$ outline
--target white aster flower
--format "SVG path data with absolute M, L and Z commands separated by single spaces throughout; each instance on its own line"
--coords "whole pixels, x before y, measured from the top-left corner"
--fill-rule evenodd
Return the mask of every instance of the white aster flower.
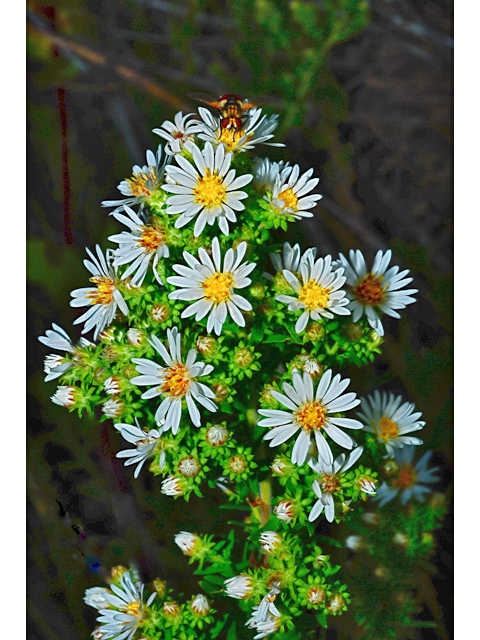
M 262 192 L 273 191 L 277 177 L 287 168 L 291 170 L 289 162 L 279 161 L 281 162 L 272 162 L 267 158 L 256 158 L 254 169 L 254 178 L 253 183 L 256 189 Z
M 227 151 L 245 151 L 254 148 L 256 144 L 262 143 L 271 146 L 284 147 L 284 143 L 272 143 L 267 141 L 274 137 L 273 132 L 277 126 L 278 114 L 272 116 L 262 115 L 262 108 L 251 108 L 245 116 L 245 120 L 240 130 L 222 126 L 222 118 L 213 116 L 205 107 L 199 107 L 198 111 L 202 119 L 201 130 L 197 137 L 214 145 L 224 144 Z
M 295 515 L 295 506 L 291 500 L 283 499 L 277 503 L 273 510 L 278 519 L 282 521 L 287 523 L 291 522 Z
M 309 320 L 320 320 L 321 317 L 332 318 L 334 313 L 340 315 L 350 315 L 346 293 L 341 288 L 346 280 L 343 274 L 343 269 L 332 270 L 331 255 L 316 260 L 311 252 L 306 255 L 305 260 L 300 262 L 299 268 L 302 284 L 292 271 L 284 269 L 283 274 L 289 285 L 295 290 L 296 296 L 288 295 L 282 295 L 276 296 L 276 300 L 288 304 L 288 311 L 294 311 L 303 310 L 296 323 L 295 328 L 296 333 L 301 333 L 305 328 Z
M 413 280 L 405 277 L 410 270 L 399 271 L 399 266 L 388 268 L 392 255 L 391 249 L 385 252 L 378 251 L 373 262 L 372 269 L 368 272 L 363 254 L 359 250 L 355 251 L 351 250 L 349 253 L 350 263 L 341 253 L 336 264 L 345 268 L 345 273 L 349 290 L 347 294 L 353 322 L 357 322 L 364 313 L 370 325 L 380 336 L 384 336 L 384 329 L 379 316 L 383 313 L 396 318 L 401 318 L 395 310 L 404 308 L 415 301 L 411 294 L 418 293 L 417 289 L 400 290 Z
M 388 456 L 394 458 L 394 448 L 401 447 L 405 444 L 410 445 L 420 445 L 423 441 L 416 437 L 405 435 L 422 429 L 426 425 L 424 421 L 419 420 L 422 414 L 415 411 L 415 404 L 406 402 L 400 405 L 402 398 L 391 393 L 375 391 L 373 396 L 362 398 L 358 415 L 363 421 L 365 431 L 375 434 L 379 442 L 385 444 Z
M 250 575 L 246 574 L 240 574 L 224 581 L 226 594 L 230 597 L 237 599 L 246 599 L 253 593 L 255 585 L 254 581 Z
M 124 315 L 129 315 L 129 310 L 118 287 L 116 272 L 111 265 L 111 250 L 107 250 L 106 258 L 98 244 L 96 247 L 97 257 L 87 248 L 86 250 L 91 260 L 84 260 L 84 265 L 92 275 L 90 281 L 97 287 L 77 289 L 71 292 L 72 299 L 69 306 L 76 307 L 90 306 L 82 316 L 75 320 L 73 324 L 86 323 L 82 333 L 86 333 L 95 327 L 94 337 L 95 341 L 103 329 L 111 324 L 118 307 Z
M 272 427 L 263 438 L 270 441 L 270 447 L 277 446 L 285 442 L 299 430 L 300 432 L 292 451 L 291 459 L 294 464 L 301 465 L 305 462 L 310 446 L 312 433 L 315 438 L 315 443 L 321 457 L 330 464 L 334 461 L 332 454 L 323 432 L 339 445 L 347 449 L 352 449 L 355 443 L 352 438 L 339 428 L 360 429 L 364 426 L 357 420 L 332 415 L 352 409 L 360 403 L 353 392 L 342 395 L 350 382 L 349 378 L 342 380 L 339 374 L 332 378 L 332 370 L 327 370 L 320 379 L 316 391 L 310 374 L 305 372 L 302 377 L 295 369 L 292 375 L 293 386 L 285 382 L 283 384 L 284 395 L 274 390 L 270 391 L 271 395 L 289 410 L 259 409 L 258 413 L 266 418 L 257 423 L 263 427 Z
M 109 608 L 100 610 L 100 615 L 96 620 L 102 624 L 99 630 L 103 635 L 104 640 L 115 638 L 115 640 L 131 640 L 133 637 L 144 617 L 145 611 L 154 600 L 156 593 L 152 593 L 145 605 L 143 599 L 144 584 L 137 585 L 133 582 L 130 574 L 127 570 L 120 578 L 120 587 L 112 583 L 109 587 L 113 593 L 105 593 L 104 597 L 114 609 Z
M 122 210 L 125 205 L 130 206 L 134 206 L 138 204 L 143 205 L 149 201 L 158 189 L 163 179 L 166 164 L 171 161 L 168 156 L 162 165 L 161 161 L 162 153 L 162 148 L 160 144 L 155 155 L 150 149 L 146 153 L 146 158 L 147 164 L 142 167 L 135 165 L 132 169 L 132 177 L 124 180 L 117 187 L 124 197 L 122 200 L 104 201 L 101 203 L 103 207 L 116 207 L 112 214 L 114 214 Z
M 196 119 L 188 121 L 194 114 L 188 114 L 184 116 L 182 112 L 178 112 L 174 118 L 174 123 L 166 120 L 162 123 L 161 127 L 153 130 L 154 133 L 164 138 L 167 142 L 165 146 L 165 153 L 171 155 L 179 153 L 184 149 L 186 142 L 195 142 L 195 135 L 202 131 L 201 123 Z
M 156 429 L 152 429 L 147 432 L 139 427 L 138 421 L 135 417 L 136 426 L 124 423 L 119 423 L 114 425 L 126 441 L 135 445 L 136 449 L 129 449 L 118 452 L 116 458 L 128 458 L 124 465 L 127 466 L 137 464 L 134 474 L 134 478 L 137 478 L 143 465 L 148 458 L 153 455 L 159 440 L 161 432 Z M 163 450 L 160 455 L 159 468 L 163 469 L 165 458 L 165 453 Z
M 236 250 L 228 249 L 224 256 L 222 269 L 222 258 L 218 238 L 214 237 L 212 245 L 213 262 L 204 248 L 200 248 L 198 253 L 200 261 L 187 252 L 182 253 L 189 267 L 182 265 L 174 265 L 173 269 L 180 275 L 167 278 L 167 282 L 181 288 L 169 294 L 169 299 L 196 300 L 180 314 L 182 318 L 194 315 L 197 321 L 202 320 L 208 313 L 207 328 L 209 334 L 213 329 L 218 336 L 228 315 L 241 327 L 245 327 L 245 320 L 240 310 L 248 311 L 252 309 L 251 304 L 243 297 L 233 292 L 237 289 L 245 288 L 251 283 L 251 279 L 247 277 L 255 267 L 256 263 L 241 263 L 247 248 L 247 243 L 242 241 Z
M 168 366 L 164 367 L 155 362 L 142 358 L 131 360 L 137 365 L 136 369 L 142 375 L 131 378 L 131 383 L 142 386 L 147 385 L 155 385 L 150 389 L 141 395 L 144 400 L 159 396 L 163 398 L 155 413 L 155 420 L 159 421 L 165 418 L 165 422 L 162 428 L 162 433 L 171 429 L 175 436 L 178 432 L 182 411 L 182 402 L 185 401 L 192 422 L 197 428 L 201 426 L 200 412 L 196 406 L 195 400 L 210 411 L 215 412 L 217 408 L 211 399 L 216 396 L 209 388 L 194 379 L 207 375 L 213 370 L 213 366 L 199 362 L 195 362 L 197 354 L 196 349 L 191 349 L 188 353 L 185 363 L 182 362 L 181 347 L 181 336 L 177 328 L 167 329 L 167 336 L 170 353 L 156 336 L 152 335 L 150 342 Z
M 93 587 L 85 590 L 84 602 L 88 605 L 98 610 L 108 608 L 110 605 L 109 601 L 105 598 L 105 593 L 111 593 L 110 590 L 104 587 Z
M 280 626 L 281 615 L 273 601 L 280 592 L 280 583 L 274 582 L 271 589 L 267 595 L 263 598 L 258 606 L 254 606 L 252 612 L 252 617 L 247 621 L 246 626 L 253 628 L 260 633 L 254 636 L 254 640 L 259 640 L 276 631 Z
M 113 213 L 114 217 L 130 228 L 130 232 L 123 232 L 110 236 L 109 240 L 119 244 L 113 255 L 113 265 L 115 267 L 131 263 L 122 275 L 122 280 L 132 276 L 131 284 L 138 286 L 142 284 L 153 257 L 152 269 L 155 277 L 159 283 L 163 284 L 156 270 L 157 265 L 160 259 L 169 257 L 169 249 L 167 243 L 167 237 L 165 228 L 157 217 L 153 216 L 148 223 L 143 218 L 142 214 L 137 215 L 130 207 L 125 206 L 124 210 L 128 217 L 122 213 Z
M 319 498 L 313 507 L 309 515 L 309 521 L 312 522 L 317 519 L 325 508 L 325 516 L 328 522 L 333 522 L 335 515 L 334 496 L 337 491 L 341 489 L 341 485 L 340 476 L 350 468 L 358 459 L 364 450 L 361 446 L 354 449 L 347 457 L 343 453 L 332 462 L 327 463 L 320 457 L 316 460 L 309 460 L 309 466 L 320 476 L 312 483 L 312 488 L 316 496 Z
M 59 326 L 52 322 L 52 330 L 47 330 L 45 335 L 37 338 L 43 344 L 51 348 L 70 353 L 75 357 L 76 349 L 67 333 Z M 45 357 L 44 364 L 44 372 L 47 374 L 44 381 L 47 382 L 60 376 L 73 366 L 73 360 L 67 359 L 56 354 L 50 354 Z M 79 346 L 82 348 L 94 344 L 82 337 L 79 342 Z
M 431 488 L 424 485 L 435 482 L 440 479 L 434 473 L 440 469 L 437 466 L 427 470 L 427 465 L 432 454 L 431 451 L 426 452 L 414 466 L 413 463 L 413 458 L 416 446 L 406 445 L 401 448 L 395 448 L 394 453 L 396 462 L 398 466 L 398 470 L 391 479 L 391 486 L 384 483 L 378 488 L 375 500 L 379 502 L 380 509 L 399 494 L 401 503 L 404 506 L 412 497 L 423 503 L 426 494 L 431 492 Z
M 229 432 L 223 425 L 219 424 L 220 425 L 213 425 L 209 427 L 205 435 L 206 441 L 212 446 L 220 446 L 224 444 L 228 440 L 229 436 Z
M 313 213 L 309 209 L 313 208 L 322 197 L 320 194 L 313 194 L 307 195 L 315 188 L 319 181 L 319 178 L 311 178 L 314 169 L 309 169 L 299 177 L 300 169 L 299 164 L 292 167 L 287 167 L 283 169 L 276 179 L 271 196 L 265 194 L 264 199 L 272 205 L 279 215 L 283 215 L 290 216 L 297 220 L 306 217 L 312 217 Z
M 206 224 L 212 225 L 217 221 L 220 229 L 225 235 L 229 235 L 229 228 L 228 221 L 236 222 L 236 216 L 234 211 L 240 211 L 245 208 L 241 201 L 247 197 L 247 193 L 237 190 L 250 182 L 254 176 L 247 174 L 235 178 L 235 170 L 230 168 L 232 153 L 225 153 L 224 145 L 219 145 L 215 152 L 211 144 L 207 142 L 202 152 L 195 144 L 187 145 L 193 156 L 194 165 L 180 155 L 174 156 L 179 167 L 171 165 L 166 168 L 167 174 L 176 184 L 166 184 L 162 186 L 163 190 L 176 195 L 170 196 L 167 200 L 167 214 L 181 214 L 175 222 L 175 227 L 180 228 L 189 223 L 197 216 L 194 227 L 194 236 L 198 237 L 202 232 Z

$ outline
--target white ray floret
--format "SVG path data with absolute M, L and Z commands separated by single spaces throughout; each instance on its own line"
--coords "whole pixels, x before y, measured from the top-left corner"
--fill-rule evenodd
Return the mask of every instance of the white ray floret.
M 202 232 L 206 224 L 213 225 L 216 221 L 223 234 L 229 235 L 228 221 L 236 222 L 235 211 L 242 211 L 245 207 L 241 201 L 247 197 L 247 193 L 238 190 L 251 182 L 253 177 L 250 173 L 235 178 L 235 170 L 230 168 L 233 153 L 225 153 L 224 145 L 218 145 L 215 151 L 209 141 L 202 152 L 194 143 L 188 144 L 188 150 L 192 153 L 194 165 L 178 153 L 175 157 L 178 166 L 170 165 L 166 168 L 167 175 L 174 184 L 163 184 L 162 189 L 172 194 L 167 200 L 167 214 L 180 215 L 175 222 L 175 228 L 181 228 L 196 218 L 194 228 L 194 236 L 198 237 Z
M 285 395 L 274 390 L 270 391 L 271 395 L 289 410 L 259 409 L 258 413 L 266 418 L 258 422 L 259 426 L 271 428 L 263 438 L 270 441 L 271 448 L 284 443 L 300 430 L 291 454 L 293 464 L 303 465 L 307 457 L 313 435 L 320 456 L 330 465 L 333 461 L 332 452 L 323 433 L 343 448 L 352 449 L 355 444 L 354 440 L 340 428 L 353 429 L 360 429 L 364 427 L 357 419 L 338 417 L 334 414 L 350 410 L 361 402 L 353 392 L 342 395 L 351 380 L 347 378 L 342 380 L 339 373 L 332 378 L 332 370 L 327 370 L 320 379 L 316 391 L 310 374 L 305 372 L 302 377 L 295 369 L 292 374 L 293 386 L 286 382 L 282 383 Z
M 439 471 L 439 467 L 427 468 L 432 452 L 428 451 L 422 455 L 416 464 L 413 464 L 413 459 L 416 446 L 406 445 L 401 448 L 395 448 L 394 453 L 396 462 L 398 466 L 398 471 L 392 477 L 390 481 L 390 485 L 385 482 L 378 488 L 375 500 L 379 502 L 380 508 L 399 495 L 401 504 L 405 505 L 412 497 L 421 502 L 425 501 L 425 495 L 431 492 L 431 488 L 424 485 L 436 482 L 440 478 L 434 474 Z
M 362 398 L 358 417 L 362 419 L 365 431 L 374 433 L 380 443 L 385 444 L 388 456 L 394 458 L 394 449 L 406 445 L 419 445 L 424 442 L 418 438 L 407 434 L 418 431 L 425 427 L 425 422 L 420 420 L 422 414 L 415 411 L 415 404 L 406 402 L 401 404 L 402 398 L 391 393 L 375 391 L 373 395 Z
M 253 183 L 256 189 L 261 192 L 273 191 L 277 178 L 285 171 L 287 175 L 291 170 L 290 162 L 279 161 L 281 162 L 273 162 L 266 158 L 256 158 L 254 169 L 254 176 Z
M 351 315 L 347 306 L 349 301 L 342 287 L 346 280 L 343 268 L 332 271 L 332 264 L 331 255 L 315 260 L 314 253 L 307 251 L 298 266 L 302 283 L 293 272 L 285 268 L 282 273 L 289 285 L 295 290 L 296 296 L 282 294 L 275 297 L 278 301 L 288 304 L 288 309 L 295 312 L 303 310 L 296 323 L 295 328 L 296 333 L 301 333 L 305 328 L 309 320 L 318 320 L 322 317 L 333 318 L 333 314 L 344 315 Z
M 272 587 L 268 594 L 261 600 L 260 604 L 253 607 L 251 618 L 246 623 L 245 625 L 258 631 L 253 640 L 259 640 L 276 631 L 280 626 L 281 614 L 274 603 L 274 600 L 280 592 L 280 582 L 273 582 Z
M 283 169 L 276 179 L 271 196 L 265 194 L 264 199 L 268 201 L 278 214 L 290 216 L 297 220 L 306 217 L 312 217 L 313 213 L 310 211 L 322 197 L 322 195 L 309 193 L 318 185 L 319 178 L 311 178 L 313 172 L 313 168 L 308 170 L 300 176 L 300 168 L 298 164 L 291 167 L 287 167 Z
M 145 611 L 154 600 L 156 593 L 152 593 L 145 605 L 143 599 L 144 584 L 137 585 L 133 582 L 129 572 L 127 571 L 120 577 L 120 587 L 112 583 L 109 587 L 113 593 L 105 593 L 104 596 L 108 603 L 115 608 L 102 609 L 99 611 L 100 615 L 96 620 L 102 624 L 99 630 L 102 634 L 102 640 L 108 640 L 113 637 L 116 640 L 131 640 L 135 634 L 144 617 Z
M 195 142 L 195 136 L 203 130 L 201 124 L 197 119 L 188 121 L 194 114 L 188 114 L 184 116 L 182 112 L 179 112 L 175 115 L 173 123 L 167 120 L 162 123 L 161 127 L 153 130 L 154 133 L 160 136 L 167 141 L 165 145 L 165 154 L 173 155 L 182 152 L 187 142 Z
M 144 358 L 135 358 L 131 361 L 136 364 L 136 369 L 141 375 L 131 379 L 131 383 L 142 386 L 155 385 L 142 395 L 143 400 L 160 396 L 162 400 L 155 413 L 156 422 L 166 419 L 161 432 L 171 430 L 175 436 L 179 428 L 182 412 L 182 405 L 185 401 L 191 421 L 195 426 L 200 427 L 201 423 L 200 413 L 195 403 L 199 403 L 213 413 L 217 408 L 212 400 L 215 396 L 214 392 L 202 383 L 196 381 L 196 378 L 207 375 L 213 370 L 213 366 L 199 362 L 195 362 L 198 352 L 194 348 L 189 351 L 184 364 L 182 360 L 181 349 L 181 336 L 176 327 L 167 331 L 168 351 L 156 336 L 152 335 L 150 342 L 166 363 L 165 367 Z
M 130 443 L 134 444 L 136 448 L 132 449 L 123 450 L 117 453 L 116 458 L 128 458 L 124 465 L 128 466 L 132 464 L 137 464 L 134 474 L 134 478 L 137 478 L 143 465 L 147 459 L 153 455 L 159 440 L 161 432 L 155 428 L 147 432 L 139 427 L 137 418 L 135 418 L 136 426 L 124 423 L 118 423 L 113 426 L 121 433 L 122 437 Z M 165 453 L 163 450 L 160 455 L 159 464 L 159 468 L 163 469 L 165 458 Z
M 281 252 L 269 254 L 271 260 L 274 267 L 277 272 L 283 272 L 285 269 L 294 274 L 299 272 L 300 265 L 304 263 L 307 264 L 309 260 L 308 256 L 311 255 L 314 261 L 316 257 L 317 249 L 314 247 L 307 249 L 302 255 L 300 247 L 297 243 L 293 247 L 287 242 L 285 242 Z
M 241 129 L 227 128 L 221 126 L 221 118 L 213 116 L 205 107 L 199 107 L 198 111 L 202 119 L 201 130 L 197 137 L 214 145 L 218 145 L 223 143 L 228 151 L 244 151 L 252 149 L 258 144 L 262 143 L 271 146 L 284 147 L 284 143 L 273 143 L 267 141 L 274 137 L 273 132 L 277 126 L 278 115 L 267 116 L 262 114 L 262 108 L 250 108 L 245 118 Z
M 146 153 L 146 157 L 147 165 L 142 166 L 136 165 L 132 168 L 132 177 L 124 180 L 118 185 L 118 189 L 124 197 L 120 200 L 104 201 L 101 203 L 103 207 L 115 207 L 113 214 L 121 211 L 125 205 L 129 206 L 144 205 L 158 189 L 163 180 L 166 165 L 171 161 L 169 155 L 162 164 L 162 148 L 160 144 L 155 155 L 150 149 Z
M 309 460 L 309 466 L 320 476 L 312 483 L 312 488 L 318 499 L 314 505 L 309 515 L 309 521 L 312 522 L 318 518 L 325 508 L 325 516 L 328 522 L 333 522 L 335 516 L 334 495 L 341 487 L 340 480 L 340 476 L 348 470 L 359 458 L 364 450 L 362 446 L 356 448 L 347 456 L 341 454 L 332 462 L 327 463 L 320 457 L 316 460 Z
M 84 264 L 93 276 L 89 279 L 97 287 L 77 289 L 71 292 L 72 299 L 69 306 L 76 307 L 90 306 L 82 316 L 75 320 L 73 324 L 86 323 L 81 333 L 86 333 L 95 327 L 94 338 L 95 341 L 102 330 L 111 324 L 118 307 L 125 316 L 129 314 L 128 308 L 118 287 L 118 280 L 116 272 L 112 265 L 112 255 L 111 250 L 107 250 L 105 258 L 99 245 L 96 248 L 97 257 L 87 248 L 86 250 L 91 260 L 84 260 Z
M 406 277 L 410 270 L 399 271 L 399 266 L 388 267 L 392 256 L 391 250 L 377 252 L 370 272 L 367 268 L 363 254 L 359 250 L 355 251 L 351 250 L 349 254 L 350 262 L 340 253 L 336 266 L 344 267 L 348 285 L 347 295 L 349 299 L 349 308 L 352 313 L 352 321 L 357 322 L 364 313 L 370 325 L 381 337 L 385 334 L 379 315 L 384 314 L 397 318 L 401 318 L 395 309 L 402 309 L 415 301 L 413 294 L 417 293 L 418 289 L 402 289 L 414 279 Z
M 228 249 L 223 258 L 223 270 L 221 252 L 218 238 L 214 237 L 212 244 L 212 260 L 204 248 L 200 248 L 198 253 L 200 261 L 187 252 L 182 253 L 189 267 L 177 264 L 173 266 L 173 270 L 180 275 L 167 278 L 167 282 L 181 288 L 169 294 L 169 298 L 196 302 L 186 308 L 181 314 L 182 318 L 194 315 L 197 322 L 208 315 L 207 326 L 207 332 L 211 333 L 213 329 L 219 336 L 228 314 L 238 326 L 245 327 L 245 319 L 240 311 L 251 311 L 251 304 L 243 297 L 237 294 L 234 290 L 245 288 L 251 283 L 251 279 L 247 277 L 255 267 L 256 263 L 241 263 L 247 248 L 247 242 L 240 243 L 236 250 Z
M 129 232 L 124 231 L 119 234 L 115 234 L 109 237 L 111 241 L 119 244 L 113 255 L 113 267 L 129 264 L 129 266 L 122 275 L 122 280 L 132 276 L 131 284 L 141 286 L 153 257 L 152 269 L 155 277 L 159 283 L 163 284 L 156 270 L 157 265 L 160 259 L 169 257 L 169 249 L 167 243 L 167 237 L 165 228 L 158 218 L 154 217 L 147 223 L 142 212 L 138 216 L 130 207 L 124 206 L 124 213 L 114 212 L 114 217 L 131 229 Z

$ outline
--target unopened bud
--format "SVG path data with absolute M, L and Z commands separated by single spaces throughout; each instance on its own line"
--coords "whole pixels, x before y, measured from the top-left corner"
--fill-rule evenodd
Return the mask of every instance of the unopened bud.
M 345 600 L 341 594 L 333 594 L 329 599 L 327 605 L 327 610 L 331 613 L 336 613 L 340 611 L 345 605 Z
M 282 499 L 274 508 L 274 512 L 278 519 L 282 521 L 287 523 L 291 522 L 295 515 L 295 506 L 291 500 L 286 499 Z
M 253 363 L 254 357 L 253 353 L 247 348 L 239 348 L 235 350 L 233 358 L 235 364 L 240 368 L 247 368 Z
M 150 312 L 150 316 L 155 322 L 162 323 L 166 321 L 170 317 L 171 311 L 170 307 L 168 305 L 159 303 L 152 306 Z
M 205 616 L 209 612 L 210 608 L 207 598 L 201 594 L 197 594 L 199 595 L 194 596 L 191 602 L 190 607 L 193 612 L 200 616 Z
M 173 601 L 168 601 L 163 604 L 162 611 L 165 617 L 172 620 L 178 619 L 181 615 L 181 607 L 177 602 Z
M 200 464 L 197 458 L 191 456 L 181 459 L 178 464 L 178 470 L 181 475 L 185 477 L 191 477 L 197 475 L 201 469 Z
M 228 398 L 230 391 L 229 387 L 223 383 L 219 382 L 212 385 L 212 390 L 215 394 L 214 401 L 220 404 Z
M 147 336 L 143 331 L 134 327 L 130 327 L 127 332 L 127 339 L 130 345 L 137 348 L 142 346 L 146 342 Z
M 326 595 L 325 589 L 317 585 L 312 585 L 309 589 L 306 596 L 309 603 L 313 605 L 319 605 L 323 603 L 325 599 Z
M 161 598 L 165 595 L 167 586 L 165 581 L 161 580 L 160 578 L 156 578 L 153 582 L 153 586 L 156 592 L 159 596 Z
M 229 459 L 227 465 L 230 472 L 236 475 L 240 475 L 246 470 L 247 466 L 247 459 L 241 454 L 239 454 L 234 456 Z
M 107 417 L 112 418 L 116 418 L 122 415 L 124 408 L 124 404 L 121 400 L 117 399 L 111 399 L 104 403 L 102 407 L 102 411 Z
M 221 446 L 228 440 L 229 436 L 228 430 L 222 425 L 220 424 L 218 425 L 213 425 L 208 428 L 205 437 L 207 442 L 212 446 Z
M 265 531 L 261 533 L 259 541 L 263 551 L 268 554 L 270 554 L 281 547 L 283 543 L 283 539 L 281 535 L 276 532 L 272 531 Z
M 325 330 L 322 325 L 321 325 L 316 322 L 313 322 L 306 326 L 305 337 L 313 342 L 317 342 L 324 338 Z
M 210 336 L 199 336 L 196 341 L 196 347 L 200 354 L 204 356 L 209 357 L 213 356 L 217 348 L 218 344 L 214 338 Z

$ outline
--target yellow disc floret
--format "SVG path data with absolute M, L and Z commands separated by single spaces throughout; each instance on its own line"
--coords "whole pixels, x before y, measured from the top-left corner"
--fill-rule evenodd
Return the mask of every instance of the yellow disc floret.
M 379 421 L 378 425 L 379 431 L 377 430 L 378 435 L 382 440 L 387 441 L 395 438 L 399 435 L 399 431 L 398 424 L 386 417 L 382 417 Z
M 277 197 L 277 200 L 281 200 L 284 202 L 284 206 L 281 208 L 288 208 L 296 210 L 298 201 L 297 197 L 291 188 L 288 188 L 280 193 Z
M 190 376 L 188 368 L 181 363 L 175 363 L 166 370 L 162 384 L 159 389 L 166 394 L 176 398 L 183 397 L 188 391 L 190 383 Z
M 407 463 L 403 463 L 398 472 L 397 477 L 392 480 L 392 483 L 395 488 L 404 490 L 412 487 L 416 484 L 417 476 L 413 466 Z
M 363 305 L 374 306 L 380 304 L 384 297 L 386 286 L 382 286 L 383 277 L 381 276 L 376 277 L 373 272 L 366 275 L 353 290 L 355 296 Z
M 131 193 L 134 197 L 147 196 L 151 196 L 154 189 L 152 187 L 156 182 L 156 173 L 154 167 L 149 167 L 147 173 L 143 172 L 133 174 L 132 178 L 125 180 L 129 185 Z M 151 183 L 147 188 L 147 182 L 151 182 Z
M 165 231 L 163 227 L 159 226 L 142 226 L 142 234 L 138 241 L 141 246 L 149 253 L 153 253 L 157 250 L 159 246 L 165 244 L 166 238 Z
M 330 289 L 326 289 L 318 284 L 313 278 L 310 281 L 302 286 L 298 294 L 298 299 L 303 302 L 308 310 L 312 311 L 319 308 L 324 309 L 327 305 L 330 298 L 329 293 Z
M 113 294 L 115 287 L 113 279 L 105 277 L 96 276 L 89 279 L 91 282 L 97 285 L 97 290 L 91 292 L 86 295 L 86 298 L 91 299 L 91 305 L 100 304 L 105 305 L 110 304 L 114 301 Z
M 319 479 L 320 484 L 321 488 L 324 493 L 333 493 L 337 491 L 341 488 L 339 479 L 338 475 L 334 474 L 328 475 L 330 474 L 323 474 Z
M 224 273 L 216 272 L 211 276 L 204 280 L 204 281 L 201 285 L 205 292 L 205 299 L 210 302 L 217 304 L 229 301 L 232 295 L 231 288 L 234 284 L 234 279 L 232 274 L 228 272 Z
M 197 186 L 194 191 L 195 201 L 202 204 L 207 208 L 215 207 L 221 204 L 224 200 L 227 190 L 223 182 L 223 178 L 219 176 L 217 172 L 211 173 L 207 167 L 205 176 L 199 178 Z
M 140 617 L 142 613 L 140 609 L 141 607 L 141 603 L 137 601 L 129 603 L 129 604 L 125 610 L 125 612 L 129 615 Z
M 307 402 L 300 406 L 298 410 L 295 413 L 296 422 L 306 431 L 309 432 L 313 430 L 318 430 L 323 428 L 327 411 L 325 407 L 317 401 Z

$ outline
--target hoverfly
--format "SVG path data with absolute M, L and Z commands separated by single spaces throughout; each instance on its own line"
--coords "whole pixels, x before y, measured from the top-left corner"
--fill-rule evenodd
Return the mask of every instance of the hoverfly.
M 244 121 L 248 116 L 247 111 L 261 103 L 265 104 L 272 101 L 272 98 L 267 97 L 263 97 L 253 100 L 243 100 L 238 96 L 231 94 L 226 94 L 221 96 L 217 99 L 201 93 L 192 93 L 188 96 L 207 104 L 216 110 L 220 119 L 220 124 L 222 129 L 230 130 L 234 134 L 241 131 L 244 125 Z

